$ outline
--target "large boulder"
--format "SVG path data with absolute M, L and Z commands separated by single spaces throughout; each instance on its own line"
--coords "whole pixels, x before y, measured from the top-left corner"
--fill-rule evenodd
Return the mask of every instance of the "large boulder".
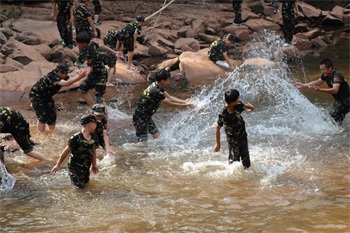
M 218 76 L 226 73 L 226 71 L 218 66 L 208 59 L 207 52 L 208 54 L 208 49 L 203 49 L 197 52 L 184 52 L 180 55 L 179 60 L 180 62 L 179 67 L 189 81 L 198 81 L 204 79 L 211 79 Z

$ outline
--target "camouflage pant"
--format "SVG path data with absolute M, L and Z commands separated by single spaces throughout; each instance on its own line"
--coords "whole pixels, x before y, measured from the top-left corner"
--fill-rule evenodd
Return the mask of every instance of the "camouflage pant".
M 69 163 L 68 166 L 69 174 L 71 182 L 73 185 L 79 188 L 84 188 L 87 182 L 88 183 L 89 182 L 91 161 L 89 163 L 79 164 L 75 164 Z
M 148 133 L 152 134 L 152 135 L 159 132 L 158 128 L 156 126 L 151 117 L 145 116 L 135 113 L 133 116 L 133 124 L 136 130 L 136 135 L 138 138 L 138 140 L 139 142 L 148 140 Z
M 99 103 L 103 102 L 103 97 L 106 91 L 106 83 L 108 78 L 108 74 L 106 70 L 107 69 L 103 69 L 89 74 L 87 78 L 81 83 L 79 87 L 79 91 L 84 94 L 85 94 L 91 89 L 95 88 L 95 90 L 96 102 Z
M 56 123 L 57 118 L 57 114 L 55 110 L 55 107 L 53 99 L 49 99 L 45 101 L 36 99 L 34 98 L 30 98 L 31 102 L 32 102 L 32 106 L 35 112 L 39 122 L 45 124 L 51 125 L 55 125 Z
M 33 145 L 30 139 L 31 135 L 30 136 L 29 125 L 24 119 L 17 127 L 17 129 L 16 129 L 11 132 L 9 132 L 13 137 L 21 148 L 25 154 L 26 154 L 32 151 L 33 149 Z
M 66 45 L 73 45 L 72 29 L 70 23 L 70 16 L 68 15 L 69 16 L 62 14 L 58 14 L 57 19 L 57 26 L 61 37 Z
M 103 50 L 100 50 L 100 55 L 102 58 L 104 64 L 111 68 L 114 68 L 116 64 L 117 60 L 117 58 L 113 53 L 107 52 Z
M 247 136 L 248 135 L 244 134 L 237 140 L 236 138 L 228 137 L 227 136 L 227 140 L 229 148 L 229 160 L 237 161 L 241 161 L 239 160 L 242 159 L 242 163 L 244 167 L 244 168 L 248 168 L 251 166 L 250 161 Z
M 133 52 L 134 50 L 134 37 L 132 36 L 130 36 L 122 40 L 122 42 L 123 46 L 127 53 L 128 52 Z
M 344 102 L 342 101 L 336 101 L 333 105 L 333 107 L 329 114 L 330 114 L 333 119 L 340 124 L 341 124 L 344 119 L 346 114 L 349 113 L 350 109 L 350 100 L 348 100 Z
M 94 14 L 99 15 L 101 14 L 102 8 L 102 7 L 99 1 L 93 1 L 94 9 Z

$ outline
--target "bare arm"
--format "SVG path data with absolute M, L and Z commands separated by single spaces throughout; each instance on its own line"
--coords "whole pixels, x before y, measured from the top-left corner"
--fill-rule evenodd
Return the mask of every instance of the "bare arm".
M 339 90 L 340 84 L 334 84 L 333 83 L 332 88 L 321 88 L 318 86 L 311 86 L 312 89 L 316 91 L 326 93 L 333 94 L 337 94 Z
M 57 83 L 59 84 L 57 85 L 64 86 L 69 86 L 74 83 L 85 77 L 91 72 L 92 68 L 90 67 L 88 68 L 83 70 L 78 76 L 71 78 L 67 80 L 63 80 L 63 79 Z
M 32 151 L 26 154 L 27 155 L 33 158 L 37 159 L 41 161 L 47 161 L 47 159 L 40 153 L 33 150 Z
M 98 173 L 98 169 L 96 161 L 96 148 L 93 153 L 91 168 L 93 174 L 97 174 Z
M 164 92 L 165 97 L 172 101 L 172 102 L 181 103 L 185 104 L 185 103 L 189 102 L 189 99 L 185 100 L 182 100 L 173 96 L 172 96 L 165 91 Z
M 248 112 L 253 111 L 254 111 L 255 108 L 252 104 L 248 103 L 244 105 Z
M 309 88 L 313 86 L 319 86 L 324 82 L 320 77 L 319 79 L 312 81 L 308 83 L 304 83 L 304 84 L 300 82 L 296 82 L 294 85 L 295 87 L 299 89 L 307 87 Z
M 229 58 L 228 57 L 227 52 L 223 53 L 223 55 L 225 59 L 225 60 L 229 65 L 231 69 L 231 62 Z
M 111 145 L 110 147 L 110 142 L 109 137 L 107 131 L 108 130 L 103 130 L 103 139 L 105 143 L 105 152 L 108 154 L 112 154 L 113 156 L 114 152 L 112 150 Z
M 214 152 L 216 152 L 220 151 L 221 144 L 220 141 L 220 131 L 221 127 L 218 125 L 217 124 L 215 131 L 216 145 L 214 149 Z
M 93 21 L 92 17 L 88 17 L 87 19 L 89 23 L 89 24 L 93 31 L 94 37 L 97 37 L 98 35 L 94 24 Z
M 71 148 L 67 145 L 63 151 L 62 152 L 56 164 L 52 169 L 52 171 L 51 169 L 52 173 L 54 173 L 58 170 L 59 170 L 60 167 L 62 163 L 66 158 L 71 151 Z

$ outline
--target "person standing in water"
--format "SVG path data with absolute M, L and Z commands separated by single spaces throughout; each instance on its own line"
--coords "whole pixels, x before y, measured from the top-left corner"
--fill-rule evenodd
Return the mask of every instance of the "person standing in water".
M 241 115 L 242 112 L 246 110 L 249 111 L 254 111 L 254 106 L 249 103 L 245 104 L 239 100 L 240 95 L 237 89 L 231 89 L 225 92 L 225 107 L 221 114 L 219 114 L 215 133 L 216 141 L 214 152 L 220 151 L 221 144 L 220 141 L 220 130 L 222 126 L 225 126 L 225 131 L 227 139 L 229 150 L 229 164 L 233 163 L 234 161 L 238 161 L 242 160 L 243 167 L 247 169 L 251 166 L 248 147 L 247 133 L 246 132 L 245 123 Z
M 304 88 L 310 88 L 315 91 L 332 95 L 335 100 L 335 102 L 332 109 L 329 113 L 332 118 L 340 125 L 341 125 L 344 119 L 346 114 L 350 112 L 350 90 L 349 85 L 343 75 L 336 69 L 335 69 L 333 64 L 330 59 L 326 58 L 321 61 L 319 65 L 322 74 L 320 78 L 311 82 L 305 83 L 295 82 L 294 86 L 299 89 Z M 320 85 L 325 82 L 327 83 L 328 88 L 320 88 Z
M 80 189 L 84 189 L 86 185 L 90 179 L 90 167 L 94 175 L 98 173 L 98 168 L 96 162 L 96 150 L 99 146 L 98 141 L 98 136 L 94 133 L 96 129 L 98 122 L 96 118 L 92 115 L 87 114 L 82 117 L 80 121 L 82 127 L 81 131 L 73 135 L 69 140 L 68 144 L 62 152 L 56 164 L 52 169 L 52 173 L 55 173 L 60 167 L 62 163 L 68 155 L 70 155 L 68 165 L 69 174 L 71 182 L 75 188 Z
M 166 69 L 162 69 L 157 72 L 155 78 L 157 80 L 147 87 L 143 92 L 137 104 L 135 111 L 133 115 L 133 123 L 136 130 L 136 134 L 139 142 L 148 141 L 148 133 L 152 134 L 154 139 L 158 138 L 160 135 L 160 131 L 156 126 L 152 119 L 152 115 L 156 112 L 162 102 L 171 107 L 196 107 L 189 99 L 185 100 L 182 100 L 168 94 L 163 88 L 167 86 L 170 82 L 171 73 Z

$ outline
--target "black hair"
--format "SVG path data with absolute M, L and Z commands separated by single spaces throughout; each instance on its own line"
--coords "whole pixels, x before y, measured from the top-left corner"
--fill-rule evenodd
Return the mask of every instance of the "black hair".
M 331 60 L 327 58 L 323 59 L 320 63 L 320 65 L 326 65 L 324 66 L 328 69 L 330 67 L 334 68 L 333 64 Z
M 163 80 L 166 80 L 171 77 L 171 76 L 170 72 L 164 69 L 162 69 L 158 71 L 155 76 L 156 81 L 159 82 Z
M 230 90 L 225 91 L 225 102 L 229 104 L 237 100 L 240 95 L 238 90 L 234 89 L 230 89 Z
M 145 20 L 145 18 L 143 16 L 139 15 L 136 17 L 136 20 L 139 22 L 144 22 Z
M 78 43 L 87 43 L 89 44 L 91 40 L 91 37 L 89 33 L 85 31 L 81 31 L 83 32 L 78 33 L 76 37 L 77 44 Z

